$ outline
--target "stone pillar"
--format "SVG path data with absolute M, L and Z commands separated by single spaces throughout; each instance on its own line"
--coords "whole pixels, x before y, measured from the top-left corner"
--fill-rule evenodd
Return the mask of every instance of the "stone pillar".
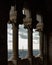
M 25 28 L 29 29 L 28 30 L 28 57 L 31 58 L 33 54 L 33 53 L 32 49 L 33 51 L 32 46 L 32 18 L 26 18 L 22 20 L 25 22 L 23 22 L 25 26 Z
M 29 29 L 28 30 L 28 53 L 27 57 L 30 63 L 30 65 L 33 65 L 32 61 L 33 55 L 33 50 L 32 45 L 33 47 L 32 38 L 32 29 L 33 31 L 32 26 L 32 19 L 30 18 L 28 18 L 24 20 L 25 28 Z
M 26 28 L 27 26 L 28 30 L 28 56 L 27 54 L 28 58 L 28 59 L 30 63 L 30 65 L 34 65 L 32 63 L 33 52 L 32 45 L 32 24 L 31 11 L 29 9 L 25 8 L 24 9 L 24 15 L 26 16 L 23 20 L 23 22 Z
M 28 26 L 28 56 L 30 59 L 33 55 L 33 50 L 32 45 L 33 47 L 32 40 L 32 30 L 31 26 Z
M 39 31 L 40 39 L 40 56 L 43 57 L 43 56 L 44 52 L 43 54 L 44 46 L 44 36 L 43 31 Z
M 15 6 L 11 6 L 9 18 L 10 18 L 10 23 L 12 23 L 13 27 L 13 60 L 17 60 L 18 58 L 18 26 L 17 19 L 17 15 L 16 4 Z
M 32 36 L 32 29 L 31 25 L 29 26 L 28 27 L 28 58 L 30 62 L 30 65 L 33 65 L 32 58 L 33 60 L 33 47 Z
M 47 65 L 48 60 L 47 62 L 48 58 L 47 59 L 48 56 L 47 51 L 48 53 L 47 49 L 48 51 L 47 42 L 47 35 L 48 37 L 47 32 L 44 32 L 44 65 Z
M 13 22 L 13 59 L 16 60 L 19 58 L 18 51 L 18 26 L 16 26 Z

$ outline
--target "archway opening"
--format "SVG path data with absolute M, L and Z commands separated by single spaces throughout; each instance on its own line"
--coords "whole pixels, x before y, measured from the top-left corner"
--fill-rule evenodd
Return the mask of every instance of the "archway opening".
M 37 31 L 35 30 L 37 29 L 33 29 L 33 55 L 36 56 L 40 55 L 40 39 L 39 32 Z
M 7 22 L 7 44 L 8 56 L 8 60 L 12 58 L 13 52 L 13 33 L 12 24 L 8 24 Z
M 24 28 L 24 25 L 19 25 L 19 36 L 18 34 L 19 42 L 19 47 L 18 45 L 19 49 L 19 57 L 22 58 L 26 57 L 28 48 L 28 32 L 27 34 L 28 30 Z

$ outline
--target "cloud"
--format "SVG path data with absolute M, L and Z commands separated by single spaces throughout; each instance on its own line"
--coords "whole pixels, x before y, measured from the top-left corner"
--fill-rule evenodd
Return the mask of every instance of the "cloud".
M 9 43 L 12 43 L 12 40 L 9 40 Z
M 6 32 L 10 35 L 12 35 L 12 33 L 8 32 Z
M 20 34 L 20 37 L 23 39 L 28 39 L 28 36 L 26 35 Z

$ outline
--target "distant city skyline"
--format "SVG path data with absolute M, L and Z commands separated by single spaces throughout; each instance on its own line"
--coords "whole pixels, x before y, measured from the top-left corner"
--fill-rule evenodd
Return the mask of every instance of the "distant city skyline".
M 19 49 L 26 49 L 27 51 L 28 47 L 28 30 L 26 29 L 24 29 L 24 25 L 19 25 Z M 13 35 L 12 37 L 13 32 L 12 29 L 12 25 L 11 24 L 7 24 L 7 39 L 8 51 L 9 49 L 12 50 L 13 49 L 12 45 L 13 47 L 13 40 L 12 42 Z M 39 33 L 34 31 L 36 30 L 34 28 L 33 31 L 33 49 L 39 49 Z

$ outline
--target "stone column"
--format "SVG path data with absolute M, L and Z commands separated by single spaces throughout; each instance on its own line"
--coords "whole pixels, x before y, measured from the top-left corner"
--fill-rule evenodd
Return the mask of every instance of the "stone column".
M 39 31 L 40 39 L 40 56 L 43 57 L 43 53 L 44 47 L 44 36 L 43 31 Z
M 33 25 L 31 25 L 29 26 L 28 27 L 28 58 L 30 62 L 30 65 L 33 65 L 32 58 L 33 60 L 33 48 L 32 37 L 32 27 L 30 27 Z
M 33 51 L 32 46 L 32 24 L 31 11 L 29 9 L 25 8 L 24 9 L 24 15 L 26 16 L 23 20 L 23 22 L 26 28 L 27 26 L 28 30 L 28 56 L 27 54 L 30 64 L 31 65 L 33 65 L 32 62 Z
M 27 18 L 23 20 L 24 22 L 25 28 L 29 29 L 28 30 L 28 56 L 27 54 L 28 58 L 31 58 L 33 56 L 33 52 L 32 43 L 32 29 L 33 31 L 32 26 L 32 19 L 31 18 Z
M 30 59 L 33 55 L 33 51 L 32 44 L 33 46 L 32 41 L 32 30 L 31 26 L 28 26 L 28 56 Z
M 17 60 L 18 58 L 18 26 L 17 19 L 17 15 L 16 4 L 15 6 L 11 6 L 10 13 L 10 18 L 9 16 L 10 20 L 10 24 L 11 22 L 13 26 L 13 60 Z
M 16 60 L 19 58 L 18 51 L 18 26 L 16 26 L 13 22 L 13 59 Z
M 48 57 L 47 51 L 48 53 L 47 48 L 48 50 L 47 43 L 47 35 L 48 37 L 47 32 L 44 32 L 44 65 L 47 65 L 47 59 L 48 61 L 47 55 Z
M 33 31 L 32 26 L 32 19 L 30 18 L 28 18 L 24 20 L 25 29 L 26 27 L 28 30 L 28 53 L 27 57 L 30 63 L 30 65 L 33 65 L 32 61 L 33 55 L 33 50 L 32 45 L 33 47 L 32 40 L 32 29 Z

